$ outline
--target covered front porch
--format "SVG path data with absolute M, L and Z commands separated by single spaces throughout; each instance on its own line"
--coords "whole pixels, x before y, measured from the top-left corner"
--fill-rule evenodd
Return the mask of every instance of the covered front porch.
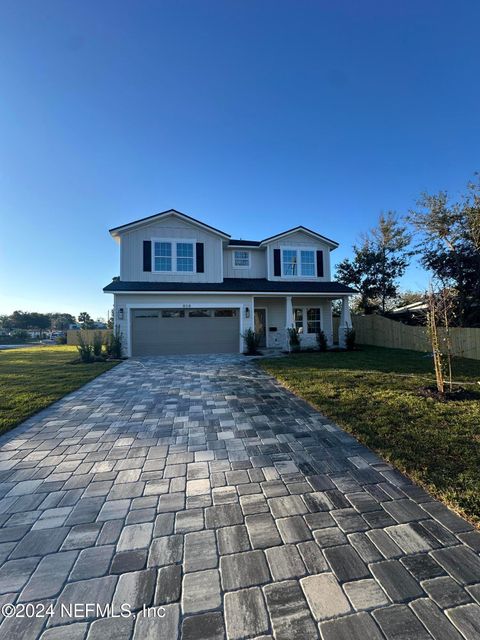
M 289 350 L 288 328 L 294 327 L 298 330 L 302 348 L 316 347 L 317 343 L 317 334 L 322 330 L 327 338 L 327 343 L 331 348 L 336 341 L 340 347 L 345 347 L 345 331 L 352 326 L 348 301 L 349 295 L 339 295 L 311 294 L 307 296 L 277 296 L 252 296 L 252 328 L 260 337 L 260 348 Z M 338 334 L 334 336 L 333 325 L 333 301 L 341 299 L 341 311 Z

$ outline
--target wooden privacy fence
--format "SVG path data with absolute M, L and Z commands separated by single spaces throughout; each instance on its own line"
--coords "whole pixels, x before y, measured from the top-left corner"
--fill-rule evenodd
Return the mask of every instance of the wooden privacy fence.
M 431 348 L 426 327 L 406 325 L 377 315 L 368 315 L 366 316 L 352 316 L 352 323 L 355 330 L 357 343 L 391 348 L 408 349 L 417 351 L 430 352 Z M 453 355 L 473 359 L 480 359 L 480 328 L 463 328 L 453 327 L 450 331 Z M 439 336 L 441 340 L 444 335 L 444 331 L 439 327 Z
M 67 330 L 67 345 L 79 345 L 78 336 L 79 331 L 87 344 L 92 344 L 94 334 L 99 332 L 102 336 L 102 342 L 106 343 L 107 337 L 111 334 L 111 330 Z

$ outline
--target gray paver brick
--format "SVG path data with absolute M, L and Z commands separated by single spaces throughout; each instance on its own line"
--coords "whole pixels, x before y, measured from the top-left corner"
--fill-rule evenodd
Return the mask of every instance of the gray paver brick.
M 237 553 L 249 550 L 251 548 L 246 527 L 243 525 L 236 525 L 234 526 L 221 528 L 217 530 L 217 538 L 219 553 L 222 555 Z
M 410 606 L 416 615 L 424 625 L 435 640 L 461 640 L 462 636 L 453 626 L 446 616 L 431 600 L 426 598 L 413 601 Z
M 27 602 L 52 597 L 59 594 L 64 584 L 77 557 L 78 551 L 68 551 L 47 555 L 41 560 L 32 576 L 22 592 L 20 596 L 19 601 Z
M 205 571 L 195 572 L 186 574 L 183 580 L 182 609 L 184 614 L 200 612 L 218 608 L 221 604 L 220 583 L 218 570 L 207 570 Z
M 389 560 L 369 565 L 371 571 L 393 602 L 401 602 L 424 596 L 423 592 L 419 585 L 398 560 Z
M 19 590 L 25 585 L 33 573 L 40 561 L 39 557 L 31 557 L 22 559 L 7 561 L 0 569 L 0 592 L 1 594 Z
M 223 616 L 221 612 L 211 612 L 203 614 L 191 615 L 184 618 L 182 625 L 182 640 L 224 640 L 225 636 L 225 630 Z
M 184 568 L 185 572 L 199 571 L 205 569 L 215 568 L 218 563 L 218 559 L 215 534 L 213 530 L 207 530 L 185 534 L 184 540 Z
M 352 610 L 350 605 L 333 574 L 329 573 L 317 574 L 300 579 L 300 583 L 311 610 L 316 620 L 319 621 L 345 614 Z
M 322 640 L 367 640 L 382 640 L 383 636 L 372 618 L 367 613 L 363 612 L 345 616 L 335 620 L 329 620 L 321 623 L 320 628 Z
M 280 581 L 302 576 L 306 574 L 305 566 L 295 546 L 293 545 L 284 545 L 264 550 L 270 570 L 274 580 Z
M 220 567 L 222 586 L 224 590 L 240 589 L 241 588 L 264 584 L 270 580 L 270 576 L 265 557 L 263 551 L 258 550 L 229 555 L 220 557 Z
M 49 621 L 52 626 L 68 624 L 74 620 L 74 611 L 70 612 L 67 607 L 70 605 L 85 605 L 91 603 L 96 603 L 101 606 L 111 604 L 117 578 L 112 576 L 97 578 L 67 584 L 58 599 L 54 614 Z M 95 611 L 85 611 L 85 620 L 96 618 Z
M 354 609 L 358 611 L 360 610 L 373 609 L 381 606 L 386 605 L 390 602 L 388 598 L 377 582 L 372 579 L 364 579 L 350 582 L 344 584 L 343 588 Z
M 119 577 L 112 603 L 114 612 L 119 614 L 123 604 L 128 603 L 132 611 L 140 609 L 144 606 L 149 607 L 152 603 L 155 590 L 156 578 L 156 569 L 147 569 L 147 570 L 125 573 Z
M 90 627 L 87 640 L 129 640 L 132 635 L 134 622 L 133 618 L 103 618 L 93 622 Z M 65 640 L 71 640 L 68 636 Z
M 460 546 L 437 550 L 431 553 L 432 557 L 456 580 L 464 585 L 480 582 L 480 559 L 476 553 L 467 547 L 462 545 Z
M 448 576 L 443 576 L 423 581 L 421 585 L 428 595 L 437 605 L 443 609 L 450 608 L 471 602 L 471 598 L 467 592 L 454 580 Z
M 274 520 L 270 514 L 254 514 L 256 515 L 246 516 L 245 523 L 252 546 L 255 549 L 260 549 L 281 544 L 281 539 Z
M 246 637 L 253 637 L 267 632 L 269 628 L 269 621 L 261 589 L 256 587 L 225 594 L 224 602 L 226 627 L 227 636 L 228 640 L 241 640 Z
M 469 604 L 447 610 L 446 614 L 451 621 L 455 626 L 464 636 L 468 640 L 476 640 L 480 634 L 480 606 L 476 604 Z
M 431 640 L 431 636 L 419 620 L 407 606 L 403 605 L 395 605 L 388 607 L 375 610 L 372 615 L 388 640 L 407 640 L 411 639 L 420 640 Z
M 107 573 L 114 551 L 114 545 L 106 545 L 104 546 L 92 547 L 81 551 L 76 561 L 70 576 L 70 581 L 83 580 L 96 577 L 101 577 Z
M 315 624 L 302 591 L 297 581 L 286 581 L 267 585 L 264 589 L 265 598 L 270 616 L 274 635 L 276 640 L 290 640 L 293 638 L 308 638 L 313 640 L 318 638 L 317 628 Z
M 19 543 L 12 553 L 10 557 L 12 559 L 22 558 L 36 556 L 41 556 L 58 551 L 69 531 L 67 527 L 52 529 L 44 529 L 28 532 Z
M 147 563 L 149 567 L 156 566 L 164 566 L 181 562 L 183 557 L 183 536 L 179 535 L 171 535 L 153 539 L 150 549 Z
M 324 554 L 334 573 L 338 580 L 343 582 L 370 577 L 370 572 L 355 550 L 349 545 L 344 545 L 340 546 L 325 548 Z
M 137 617 L 134 630 L 133 640 L 158 640 L 158 638 L 168 638 L 173 640 L 178 637 L 179 621 L 180 610 L 178 605 L 174 604 L 165 606 L 162 612 L 162 616 L 152 616 L 147 613 L 144 615 L 141 614 Z

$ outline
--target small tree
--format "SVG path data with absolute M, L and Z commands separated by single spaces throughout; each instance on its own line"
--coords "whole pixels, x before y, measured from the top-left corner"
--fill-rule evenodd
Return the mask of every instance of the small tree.
M 427 316 L 427 329 L 432 349 L 437 390 L 440 394 L 444 394 L 445 390 L 445 377 L 447 377 L 449 389 L 451 392 L 453 387 L 452 378 L 452 346 L 450 328 L 454 305 L 450 292 L 444 290 L 439 294 L 435 294 L 431 286 L 427 298 L 428 307 Z

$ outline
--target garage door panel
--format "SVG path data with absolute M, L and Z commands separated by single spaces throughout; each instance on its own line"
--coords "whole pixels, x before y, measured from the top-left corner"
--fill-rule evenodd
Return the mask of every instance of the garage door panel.
M 172 314 L 170 309 L 168 314 L 175 317 L 166 317 L 158 310 L 134 310 L 132 314 L 132 356 L 216 353 L 235 353 L 239 351 L 239 343 L 240 337 L 238 312 L 232 317 L 215 317 L 213 312 L 210 317 L 192 317 L 187 313 Z

